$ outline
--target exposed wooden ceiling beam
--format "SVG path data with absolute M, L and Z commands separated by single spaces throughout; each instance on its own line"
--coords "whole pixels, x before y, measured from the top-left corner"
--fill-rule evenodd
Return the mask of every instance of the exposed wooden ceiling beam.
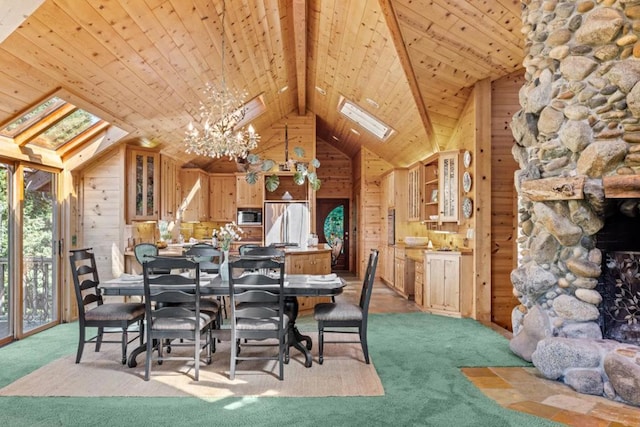
M 299 115 L 306 115 L 306 68 L 307 46 L 307 16 L 306 11 L 307 7 L 306 0 L 293 0 L 293 22 L 294 36 L 295 54 L 298 104 L 298 111 Z
M 408 82 L 421 119 L 430 145 L 433 152 L 438 152 L 439 148 L 437 138 L 425 104 L 421 94 L 416 76 L 410 60 L 409 54 L 406 48 L 394 10 L 390 0 L 378 0 L 384 16 L 401 64 Z

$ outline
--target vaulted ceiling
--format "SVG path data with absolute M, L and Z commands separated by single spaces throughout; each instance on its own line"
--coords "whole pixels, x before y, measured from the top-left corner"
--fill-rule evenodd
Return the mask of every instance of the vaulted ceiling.
M 212 159 L 185 154 L 183 141 L 186 124 L 195 119 L 205 82 L 220 83 L 223 68 L 227 85 L 248 92 L 248 99 L 262 95 L 267 110 L 252 122 L 258 132 L 293 114 L 316 114 L 318 136 L 351 157 L 362 145 L 396 166 L 406 166 L 446 146 L 475 82 L 488 78 L 493 80 L 521 68 L 524 44 L 520 29 L 520 0 L 227 0 L 224 23 L 225 53 L 222 64 L 222 0 L 28 0 L 38 8 L 14 19 L 21 24 L 0 43 L 0 127 L 61 88 L 72 99 L 68 100 L 127 131 L 126 140 L 137 139 L 159 144 L 164 152 L 184 162 L 207 167 Z M 393 127 L 396 133 L 384 143 L 338 113 L 336 109 L 342 95 Z M 0 32 L 8 29 L 0 20 Z

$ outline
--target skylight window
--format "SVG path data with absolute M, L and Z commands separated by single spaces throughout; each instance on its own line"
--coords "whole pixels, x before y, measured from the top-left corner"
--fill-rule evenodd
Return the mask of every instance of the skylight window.
M 95 137 L 97 133 L 109 127 L 109 123 L 94 115 L 66 101 L 61 96 L 52 96 L 15 120 L 0 130 L 0 135 L 12 139 L 14 143 L 20 146 L 35 146 L 54 151 L 61 155 L 77 146 L 87 139 Z M 62 149 L 65 144 L 69 145 Z
M 44 132 L 31 142 L 31 144 L 50 149 L 55 150 L 63 145 L 78 135 L 84 132 L 100 121 L 99 117 L 93 115 L 82 109 L 78 109 Z
M 55 96 L 50 98 L 22 116 L 12 122 L 4 128 L 0 130 L 0 135 L 12 138 L 26 129 L 35 123 L 41 120 L 65 104 L 65 101 Z
M 381 140 L 385 141 L 396 131 L 389 126 L 361 108 L 356 104 L 341 96 L 338 106 L 338 111 Z

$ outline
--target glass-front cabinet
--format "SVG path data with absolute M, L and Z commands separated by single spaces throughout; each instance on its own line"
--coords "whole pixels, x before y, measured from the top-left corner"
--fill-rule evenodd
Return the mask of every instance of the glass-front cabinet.
M 422 216 L 421 209 L 422 202 L 421 175 L 421 163 L 416 166 L 408 170 L 408 188 L 409 192 L 408 197 L 408 221 L 420 221 Z
M 128 179 L 127 216 L 128 222 L 135 220 L 158 220 L 159 200 L 158 194 L 159 174 L 160 167 L 159 162 L 159 153 L 144 150 L 132 149 L 128 151 L 128 168 L 129 174 Z
M 438 198 L 439 214 L 438 221 L 443 222 L 459 222 L 459 150 L 439 153 L 439 181 Z

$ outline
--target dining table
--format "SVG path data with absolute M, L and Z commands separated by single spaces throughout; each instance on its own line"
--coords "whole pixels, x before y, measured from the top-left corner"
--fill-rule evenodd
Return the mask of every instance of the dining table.
M 295 323 L 298 313 L 298 304 L 297 297 L 333 297 L 341 293 L 346 284 L 345 280 L 333 274 L 329 275 L 285 274 L 284 290 L 286 298 L 286 311 L 290 318 L 288 333 L 288 344 L 300 351 L 305 359 L 305 367 L 312 367 L 312 341 L 310 336 L 302 334 L 298 329 Z M 119 277 L 102 282 L 99 286 L 104 295 L 128 297 L 144 295 L 143 275 L 131 274 L 123 274 Z M 201 273 L 200 280 L 200 295 L 223 296 L 229 296 L 230 292 L 228 281 L 224 280 L 217 274 L 211 274 Z M 141 345 L 132 351 L 128 359 L 128 367 L 137 367 L 136 357 L 146 350 L 146 345 Z

